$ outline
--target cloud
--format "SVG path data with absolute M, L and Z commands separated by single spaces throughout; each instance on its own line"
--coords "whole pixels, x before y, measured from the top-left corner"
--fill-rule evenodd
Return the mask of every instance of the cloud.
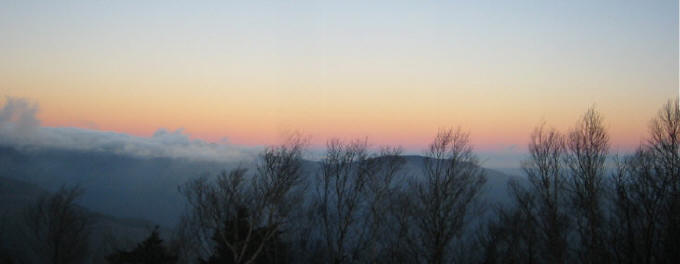
M 40 122 L 36 117 L 38 110 L 37 104 L 29 102 L 28 100 L 21 98 L 6 97 L 6 101 L 5 104 L 0 111 L 0 131 L 4 135 L 9 134 L 18 137 L 30 137 L 37 131 L 40 126 Z
M 54 148 L 75 150 L 107 152 L 152 158 L 157 157 L 180 158 L 194 160 L 217 161 L 241 161 L 253 159 L 260 148 L 234 145 L 223 140 L 219 144 L 197 139 L 191 139 L 189 134 L 182 129 L 171 131 L 162 128 L 157 130 L 151 137 L 142 137 L 121 133 L 72 127 L 52 127 L 42 126 L 40 120 L 36 116 L 39 109 L 38 104 L 22 98 L 6 97 L 5 104 L 0 110 L 0 144 L 36 148 Z

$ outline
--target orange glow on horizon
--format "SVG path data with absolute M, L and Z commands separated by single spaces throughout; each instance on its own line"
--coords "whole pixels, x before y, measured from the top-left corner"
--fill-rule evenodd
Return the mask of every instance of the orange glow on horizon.
M 254 145 L 277 144 L 286 131 L 300 131 L 311 136 L 314 144 L 321 147 L 328 138 L 366 138 L 375 145 L 397 144 L 416 151 L 424 149 L 439 128 L 459 126 L 470 133 L 472 142 L 479 150 L 524 149 L 533 128 L 542 121 L 564 132 L 570 128 L 587 108 L 595 104 L 605 118 L 613 147 L 632 148 L 646 139 L 648 124 L 666 100 L 678 96 L 678 22 L 677 1 L 634 1 L 616 5 L 588 1 L 563 3 L 575 13 L 547 3 L 501 3 L 486 5 L 449 1 L 415 5 L 333 1 L 302 5 L 225 2 L 193 4 L 134 4 L 118 1 L 34 5 L 20 1 L 0 11 L 0 78 L 0 95 L 28 98 L 40 105 L 39 117 L 46 126 L 73 126 L 150 137 L 158 128 L 182 129 L 193 137 L 219 143 L 223 137 L 233 144 Z

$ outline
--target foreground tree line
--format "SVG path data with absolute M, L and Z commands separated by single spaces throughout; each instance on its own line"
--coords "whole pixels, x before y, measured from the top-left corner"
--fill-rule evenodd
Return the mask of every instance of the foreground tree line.
M 472 152 L 468 135 L 460 130 L 448 129 L 439 132 L 426 155 L 422 173 L 417 176 L 402 173 L 406 161 L 398 148 L 384 147 L 372 154 L 365 140 L 348 141 L 329 140 L 324 157 L 313 173 L 305 173 L 302 156 L 305 143 L 300 137 L 294 137 L 286 144 L 265 149 L 254 172 L 239 168 L 225 172 L 212 181 L 206 177 L 193 180 L 180 187 L 190 206 L 180 230 L 186 260 L 199 259 L 204 263 L 278 263 L 301 262 L 309 263 L 400 262 L 412 262 L 425 261 L 439 264 L 449 258 L 448 250 L 455 238 L 460 236 L 465 226 L 480 210 L 478 199 L 485 181 L 485 174 Z M 305 175 L 311 175 L 313 179 L 305 179 Z
M 109 263 L 677 263 L 680 257 L 680 109 L 677 99 L 668 102 L 651 122 L 648 140 L 627 157 L 610 154 L 609 138 L 601 116 L 595 109 L 589 109 L 571 130 L 564 133 L 540 124 L 530 136 L 529 157 L 521 165 L 528 181 L 511 181 L 508 185 L 511 200 L 503 204 L 488 204 L 481 197 L 485 190 L 486 174 L 474 153 L 467 133 L 459 129 L 446 129 L 438 132 L 424 155 L 422 167 L 409 165 L 400 148 L 384 147 L 373 150 L 366 140 L 343 141 L 335 139 L 328 141 L 326 153 L 318 164 L 303 160 L 306 142 L 302 136 L 293 136 L 283 145 L 266 148 L 259 157 L 255 169 L 236 168 L 212 177 L 196 178 L 179 187 L 187 202 L 187 210 L 169 243 L 163 243 L 157 229 L 134 248 L 118 250 L 106 258 Z M 36 253 L 47 263 L 81 263 L 87 255 L 87 238 L 91 222 L 74 203 L 81 190 L 65 188 L 26 210 L 27 224 L 35 239 Z
M 479 242 L 484 251 L 480 260 L 484 263 L 677 263 L 680 259 L 680 110 L 677 99 L 667 103 L 650 123 L 649 138 L 633 154 L 623 157 L 614 157 L 614 164 L 608 167 L 609 139 L 601 117 L 594 109 L 588 110 L 574 129 L 565 134 L 541 125 L 533 132 L 529 146 L 530 158 L 521 165 L 530 182 L 525 187 L 513 181 L 509 184 L 514 201 L 512 206 L 500 207 L 495 210 L 497 217 L 480 233 Z

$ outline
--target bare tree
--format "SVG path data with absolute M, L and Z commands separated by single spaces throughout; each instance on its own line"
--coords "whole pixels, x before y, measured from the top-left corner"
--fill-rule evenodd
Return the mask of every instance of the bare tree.
M 83 194 L 83 190 L 79 187 L 68 188 L 63 187 L 55 193 L 40 197 L 36 203 L 25 210 L 25 223 L 32 238 L 35 252 L 44 262 L 57 264 L 76 263 L 83 263 L 86 259 L 88 255 L 88 251 L 89 237 L 93 220 L 89 214 L 83 209 L 78 207 L 75 203 L 78 198 Z
M 652 154 L 641 148 L 634 154 L 617 163 L 617 170 L 613 179 L 613 211 L 610 221 L 610 240 L 611 250 L 614 260 L 620 263 L 662 263 L 664 259 L 662 249 L 663 224 L 664 208 L 664 203 L 668 200 L 669 194 L 667 190 L 666 183 L 661 175 L 657 173 L 654 167 L 654 159 Z
M 656 118 L 653 119 L 650 126 L 650 136 L 648 144 L 649 153 L 655 156 L 655 164 L 668 179 L 670 181 L 676 183 L 680 183 L 680 149 L 680 108 L 678 98 L 667 102 L 658 113 Z M 675 186 L 669 186 L 673 191 L 677 191 L 680 187 L 676 184 Z
M 522 163 L 522 167 L 529 181 L 529 190 L 535 198 L 536 208 L 534 219 L 538 235 L 538 243 L 542 248 L 540 254 L 542 261 L 549 263 L 565 263 L 567 259 L 568 246 L 567 239 L 569 223 L 566 201 L 567 195 L 567 182 L 562 165 L 562 159 L 565 153 L 565 145 L 563 137 L 559 132 L 553 129 L 546 129 L 544 125 L 539 125 L 532 134 L 530 143 L 528 147 L 530 158 Z
M 169 242 L 169 247 L 172 251 L 177 253 L 178 259 L 177 263 L 193 263 L 208 254 L 210 254 L 210 250 L 205 247 L 207 242 L 204 241 L 206 233 L 192 214 L 193 213 L 185 213 L 185 215 L 181 216 Z M 182 188 L 188 187 L 186 185 Z
M 184 194 L 190 206 L 190 211 L 183 220 L 186 224 L 184 232 L 194 232 L 197 243 L 203 246 L 203 257 L 213 252 L 213 259 L 227 259 L 232 263 L 254 263 L 270 256 L 269 247 L 289 223 L 288 218 L 290 211 L 294 209 L 301 198 L 297 188 L 302 184 L 302 152 L 306 141 L 300 137 L 292 137 L 285 145 L 267 148 L 260 157 L 257 166 L 257 173 L 248 176 L 247 169 L 239 168 L 220 174 L 214 183 L 205 178 L 199 178 L 191 181 L 180 187 L 180 191 Z M 210 249 L 215 247 L 215 253 Z M 279 259 L 267 260 L 274 261 Z
M 602 118 L 597 110 L 590 108 L 583 116 L 576 126 L 568 135 L 567 144 L 568 153 L 565 160 L 571 174 L 569 186 L 571 190 L 571 200 L 574 211 L 574 215 L 581 246 L 578 250 L 578 254 L 583 263 L 604 263 L 609 262 L 608 255 L 606 248 L 604 227 L 605 219 L 603 208 L 605 189 L 604 183 L 606 170 L 605 165 L 609 149 L 609 137 L 602 123 Z
M 321 219 L 321 235 L 326 245 L 326 250 L 332 263 L 341 263 L 358 261 L 362 252 L 366 248 L 362 247 L 369 235 L 363 222 L 368 204 L 364 199 L 370 189 L 369 185 L 379 169 L 377 160 L 371 158 L 368 152 L 368 145 L 366 140 L 357 140 L 347 143 L 337 139 L 328 140 L 326 154 L 321 163 L 320 177 L 317 188 L 318 200 L 315 206 L 320 214 Z
M 616 169 L 611 178 L 606 175 L 606 161 L 609 149 L 608 136 L 597 111 L 590 108 L 562 144 L 558 131 L 545 131 L 541 126 L 534 132 L 529 148 L 531 157 L 522 164 L 529 180 L 528 189 L 516 183 L 510 185 L 515 198 L 515 207 L 499 209 L 497 220 L 490 223 L 481 240 L 485 250 L 485 263 L 529 263 L 536 262 L 561 263 L 574 261 L 581 263 L 673 263 L 680 259 L 680 186 L 680 107 L 677 99 L 668 102 L 651 123 L 648 143 L 642 146 L 633 154 L 624 158 L 617 158 Z M 564 199 L 566 195 L 571 211 L 565 211 Z M 517 222 L 524 222 L 525 228 L 517 228 Z M 568 250 L 573 246 L 575 260 Z M 566 167 L 568 174 L 563 174 L 562 166 Z
M 439 131 L 425 156 L 422 179 L 415 181 L 415 206 L 412 217 L 418 229 L 418 237 L 422 254 L 421 258 L 430 263 L 444 263 L 450 260 L 450 246 L 455 237 L 460 237 L 467 223 L 474 214 L 480 193 L 486 181 L 485 173 L 473 152 L 469 140 L 469 135 L 459 129 L 448 129 Z
M 650 125 L 650 136 L 647 144 L 643 146 L 634 154 L 618 163 L 618 171 L 615 176 L 614 214 L 611 221 L 615 226 L 612 230 L 612 243 L 614 247 L 613 253 L 620 263 L 670 263 L 680 258 L 680 254 L 677 250 L 680 246 L 680 163 L 680 109 L 677 98 L 667 102 L 652 121 Z
M 570 216 L 571 199 L 573 199 L 569 186 L 573 182 L 565 169 L 565 160 L 572 161 L 567 156 L 567 149 L 565 137 L 557 130 L 546 128 L 544 123 L 534 129 L 528 146 L 529 158 L 521 163 L 522 168 L 527 177 L 527 185 L 514 180 L 509 181 L 509 191 L 513 203 L 508 206 L 500 206 L 496 211 L 495 219 L 491 221 L 480 237 L 481 245 L 485 250 L 483 263 L 564 263 L 571 262 L 569 238 L 572 234 Z M 571 133 L 572 140 L 581 140 L 575 131 Z M 574 148 L 580 151 L 581 143 L 572 141 Z
M 410 189 L 408 185 L 403 184 L 395 189 L 391 195 L 390 204 L 386 207 L 387 211 L 385 214 L 386 220 L 384 235 L 386 235 L 386 249 L 382 258 L 379 262 L 386 263 L 417 263 L 420 252 L 418 245 L 418 237 L 417 229 L 414 225 L 414 211 L 416 207 L 414 198 L 415 196 L 414 190 Z
M 664 204 L 664 219 L 662 219 L 664 226 L 664 234 L 661 238 L 663 245 L 664 254 L 667 259 L 680 259 L 680 253 L 678 249 L 680 246 L 680 105 L 678 98 L 673 100 L 669 100 L 659 112 L 656 119 L 652 120 L 649 147 L 649 151 L 654 158 L 655 169 L 662 178 L 668 196 Z
M 569 222 L 567 211 L 567 180 L 564 174 L 562 159 L 565 153 L 564 137 L 557 130 L 545 128 L 545 124 L 540 124 L 533 132 L 528 146 L 529 158 L 522 162 L 522 168 L 527 176 L 528 182 L 526 186 L 515 181 L 510 181 L 508 187 L 514 203 L 505 208 L 501 207 L 496 210 L 496 220 L 491 222 L 482 238 L 482 244 L 486 251 L 484 259 L 486 263 L 508 262 L 513 263 L 563 263 L 567 262 Z
M 528 191 L 516 181 L 511 180 L 508 185 L 511 191 L 514 204 L 508 207 L 498 206 L 495 211 L 495 218 L 489 222 L 486 229 L 482 230 L 479 243 L 483 251 L 481 262 L 485 264 L 504 263 L 529 263 L 540 263 L 539 258 L 539 231 L 537 227 L 536 208 L 536 198 L 533 192 Z
M 363 215 L 362 224 L 363 228 L 358 240 L 360 248 L 365 250 L 362 259 L 366 262 L 371 263 L 375 263 L 386 258 L 389 253 L 390 247 L 394 245 L 393 237 L 390 233 L 392 230 L 388 227 L 392 224 L 388 216 L 390 208 L 395 201 L 395 196 L 401 187 L 394 183 L 401 171 L 406 161 L 401 155 L 401 148 L 383 147 L 374 159 L 377 163 L 376 172 L 369 177 L 367 184 L 368 189 L 364 198 L 367 207 L 366 211 Z

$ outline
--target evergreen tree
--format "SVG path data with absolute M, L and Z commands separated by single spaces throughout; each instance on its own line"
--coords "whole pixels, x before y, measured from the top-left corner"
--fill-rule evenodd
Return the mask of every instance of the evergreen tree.
M 237 215 L 236 219 L 231 218 L 226 221 L 223 228 L 215 231 L 212 239 L 215 243 L 213 254 L 208 260 L 201 260 L 201 263 L 208 264 L 245 263 L 288 263 L 287 247 L 279 238 L 279 232 L 270 232 L 272 227 L 255 227 L 250 220 L 247 208 L 241 207 L 237 210 Z M 245 254 L 239 253 L 235 254 L 234 250 L 245 250 Z M 242 260 L 234 256 L 246 256 Z M 269 235 L 273 237 L 265 237 Z
M 117 252 L 110 255 L 106 258 L 109 263 L 114 264 L 171 264 L 177 262 L 177 256 L 170 253 L 167 248 L 163 244 L 163 240 L 159 238 L 158 225 L 151 233 L 147 239 L 137 245 L 133 250 L 129 251 L 118 250 Z

